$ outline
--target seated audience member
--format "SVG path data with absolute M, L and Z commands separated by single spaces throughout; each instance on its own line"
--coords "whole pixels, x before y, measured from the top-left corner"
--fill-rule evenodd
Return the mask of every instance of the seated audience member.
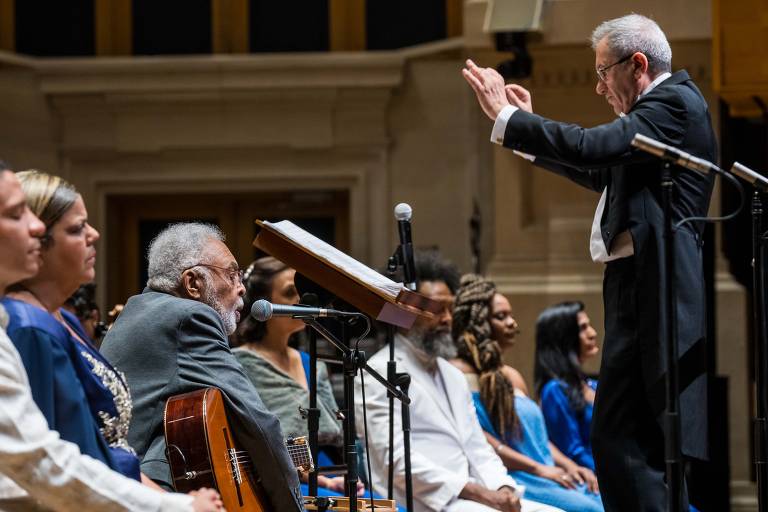
M 308 423 L 299 408 L 309 408 L 309 354 L 290 347 L 288 343 L 292 335 L 303 330 L 305 326 L 303 321 L 287 317 L 276 317 L 264 322 L 258 322 L 249 315 L 244 315 L 232 337 L 233 352 L 256 388 L 265 406 L 279 418 L 283 430 L 287 435 L 298 436 L 308 435 Z M 244 311 L 249 311 L 255 301 L 262 299 L 278 304 L 297 304 L 300 300 L 294 281 L 295 270 L 273 257 L 263 257 L 253 262 L 245 272 L 243 280 L 245 288 Z M 342 427 L 336 416 L 337 405 L 334 398 L 325 364 L 318 361 L 318 384 L 317 403 L 320 411 L 318 441 L 320 445 L 340 447 L 342 443 Z M 344 493 L 343 477 L 329 478 L 321 475 L 317 478 L 319 487 Z M 302 492 L 306 495 L 306 484 L 302 484 Z
M 536 326 L 536 349 L 534 375 L 536 392 L 540 399 L 549 437 L 559 450 L 579 464 L 594 470 L 594 462 L 590 438 L 590 431 L 597 380 L 586 378 L 581 365 L 598 353 L 597 334 L 592 326 L 581 302 L 564 302 L 545 309 L 538 318 Z
M 569 512 L 603 512 L 603 507 L 597 489 L 596 477 L 591 470 L 577 465 L 549 442 L 542 413 L 537 404 L 527 396 L 527 389 L 520 373 L 502 362 L 502 352 L 513 347 L 518 328 L 507 299 L 496 291 L 494 284 L 478 275 L 469 274 L 463 277 L 457 294 L 453 311 L 453 334 L 458 353 L 454 363 L 464 374 L 471 390 L 477 414 L 486 437 L 516 481 L 525 486 L 525 495 L 537 501 L 559 507 Z
M 395 340 L 395 354 L 398 372 L 409 372 L 411 379 L 410 389 L 411 447 L 414 511 L 473 511 L 552 511 L 560 509 L 518 498 L 517 485 L 485 438 L 475 413 L 467 383 L 462 373 L 445 359 L 456 354 L 450 333 L 453 294 L 458 282 L 458 271 L 433 252 L 416 254 L 416 273 L 419 292 L 446 305 L 443 313 L 435 318 L 419 317 L 409 331 L 397 333 Z M 367 420 L 373 489 L 382 494 L 387 491 L 388 445 L 388 401 L 386 389 L 370 377 L 366 382 Z M 394 417 L 395 428 L 394 461 L 394 496 L 399 503 L 405 503 L 404 456 L 401 417 L 398 403 Z M 362 437 L 364 431 L 361 380 L 355 379 L 357 434 Z M 390 351 L 386 346 L 369 359 L 369 365 L 384 376 Z
M 45 232 L 41 238 L 41 266 L 38 274 L 13 285 L 2 302 L 9 316 L 7 332 L 22 357 L 31 383 L 33 397 L 45 416 L 51 428 L 59 431 L 62 438 L 78 445 L 82 452 L 100 460 L 124 475 L 140 480 L 139 462 L 127 439 L 131 410 L 131 396 L 123 378 L 95 348 L 76 317 L 63 308 L 65 302 L 82 284 L 92 281 L 95 275 L 96 246 L 99 234 L 88 222 L 87 213 L 83 200 L 74 187 L 61 178 L 36 171 L 25 171 L 17 174 L 31 211 L 45 224 Z
M 267 410 L 253 385 L 229 347 L 228 336 L 235 331 L 243 303 L 242 274 L 219 229 L 211 225 L 196 223 L 182 223 L 169 226 L 152 241 L 149 249 L 148 280 L 145 290 L 127 301 L 122 312 L 106 335 L 102 347 L 105 356 L 124 372 L 133 397 L 134 412 L 128 439 L 142 459 L 142 471 L 165 488 L 171 488 L 170 472 L 166 456 L 163 417 L 165 402 L 172 396 L 208 387 L 218 387 L 223 393 L 231 426 L 242 450 L 248 452 L 274 510 L 287 511 L 304 509 L 297 473 L 288 455 L 278 418 Z
M 303 330 L 305 326 L 303 321 L 287 317 L 275 317 L 265 322 L 259 322 L 247 315 L 240 320 L 237 329 L 230 339 L 233 351 L 258 391 L 266 407 L 279 417 L 284 433 L 298 437 L 308 434 L 308 420 L 301 413 L 299 408 L 309 408 L 310 359 L 307 352 L 297 350 L 289 346 L 291 336 Z M 267 256 L 254 261 L 245 271 L 243 281 L 246 290 L 244 298 L 244 311 L 249 311 L 255 301 L 263 299 L 275 304 L 291 305 L 301 302 L 294 280 L 296 271 L 273 257 Z M 341 421 L 336 414 L 338 407 L 334 397 L 325 363 L 319 361 L 317 365 L 317 405 L 320 410 L 318 441 L 320 449 L 316 465 L 328 465 L 340 463 L 334 455 L 339 454 L 343 446 L 343 433 Z M 346 493 L 343 476 L 329 477 L 318 475 L 318 496 L 340 496 Z M 358 482 L 358 495 L 363 496 L 366 492 L 362 482 Z M 301 488 L 304 495 L 308 495 L 308 484 L 302 483 Z
M 223 510 L 216 491 L 200 490 L 195 497 L 157 491 L 114 472 L 100 462 L 81 453 L 77 445 L 61 439 L 58 433 L 49 429 L 45 418 L 33 399 L 24 365 L 17 350 L 5 334 L 8 318 L 4 308 L 0 306 L 0 510 L 27 511 L 43 507 L 47 510 L 77 510 L 83 512 L 123 511 L 208 512 Z M 41 245 L 39 239 L 46 231 L 45 225 L 29 210 L 18 179 L 0 162 L 0 298 L 11 283 L 27 280 L 35 275 L 39 269 Z

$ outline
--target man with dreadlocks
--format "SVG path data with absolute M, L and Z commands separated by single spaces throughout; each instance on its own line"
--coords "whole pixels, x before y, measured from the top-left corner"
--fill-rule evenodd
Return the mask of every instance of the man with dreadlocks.
M 398 371 L 410 373 L 411 452 L 414 504 L 415 511 L 488 512 L 495 510 L 506 512 L 553 512 L 559 509 L 519 498 L 520 488 L 486 440 L 473 409 L 471 396 L 463 375 L 445 359 L 456 354 L 451 336 L 451 309 L 458 280 L 457 269 L 433 252 L 416 254 L 415 263 L 419 292 L 444 304 L 443 314 L 433 319 L 419 318 L 410 331 L 398 333 L 395 340 L 395 354 Z M 381 494 L 387 493 L 388 441 L 388 397 L 384 387 L 369 379 L 365 387 L 370 444 L 368 453 L 372 468 L 372 484 L 375 491 Z M 399 502 L 404 502 L 405 493 L 403 440 L 401 434 L 400 414 L 395 414 L 394 471 L 394 498 Z M 355 381 L 357 431 L 363 433 L 362 384 L 360 379 Z M 389 349 L 385 347 L 369 360 L 370 367 L 385 375 Z
M 508 299 L 498 292 L 492 282 L 478 275 L 470 274 L 463 277 L 455 299 L 452 330 L 457 349 L 457 358 L 451 361 L 463 372 L 471 391 L 477 415 L 486 438 L 517 482 L 526 486 L 526 496 L 537 501 L 559 507 L 570 512 L 603 512 L 603 507 L 597 489 L 596 477 L 592 471 L 578 465 L 560 452 L 548 439 L 544 418 L 538 404 L 528 397 L 527 387 L 520 373 L 502 362 L 502 353 L 513 346 L 518 329 Z

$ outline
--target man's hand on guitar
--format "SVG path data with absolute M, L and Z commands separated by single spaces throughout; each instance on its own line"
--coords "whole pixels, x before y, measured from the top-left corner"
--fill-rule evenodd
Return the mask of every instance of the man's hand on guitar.
M 214 489 L 202 488 L 196 491 L 192 491 L 188 494 L 195 498 L 192 504 L 194 512 L 226 512 L 222 501 L 219 494 Z

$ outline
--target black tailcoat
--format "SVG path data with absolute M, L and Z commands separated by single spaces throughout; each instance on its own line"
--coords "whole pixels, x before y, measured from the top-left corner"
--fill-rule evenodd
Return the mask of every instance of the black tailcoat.
M 603 365 L 613 357 L 633 357 L 640 366 L 644 389 L 652 410 L 660 422 L 664 408 L 665 332 L 663 281 L 666 272 L 664 256 L 663 221 L 660 180 L 661 163 L 653 157 L 632 148 L 631 142 L 635 134 L 640 133 L 710 161 L 716 161 L 716 142 L 707 105 L 702 95 L 684 70 L 675 73 L 638 100 L 627 115 L 609 123 L 591 128 L 558 122 L 522 111 L 515 112 L 508 121 L 503 145 L 536 156 L 535 164 L 566 177 L 583 186 L 599 192 L 608 186 L 609 192 L 601 225 L 603 239 L 610 253 L 615 236 L 628 229 L 632 237 L 635 255 L 633 259 L 637 276 L 636 295 L 640 320 L 636 326 L 635 347 L 628 351 L 612 351 L 611 332 L 606 332 Z M 705 301 L 701 251 L 702 223 L 684 224 L 675 233 L 676 256 L 677 312 L 680 361 L 682 448 L 686 455 L 705 459 L 707 455 L 707 402 L 706 398 Z M 686 216 L 706 216 L 713 185 L 713 177 L 674 166 L 673 171 L 676 193 L 673 209 L 675 222 Z M 612 309 L 606 304 L 606 315 Z

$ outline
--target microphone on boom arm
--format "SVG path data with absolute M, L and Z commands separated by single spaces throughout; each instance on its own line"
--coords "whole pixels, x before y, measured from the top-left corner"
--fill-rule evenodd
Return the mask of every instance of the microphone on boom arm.
M 413 211 L 410 205 L 406 203 L 398 203 L 394 209 L 394 214 L 398 224 L 398 230 L 400 242 L 399 250 L 405 286 L 412 290 L 416 290 L 416 281 L 412 239 L 411 230 L 411 220 Z
M 638 133 L 634 136 L 631 145 L 641 150 L 656 156 L 663 160 L 671 162 L 676 165 L 704 174 L 711 172 L 722 172 L 718 166 L 704 159 L 699 158 L 681 150 L 655 140 L 651 138 Z
M 271 318 L 276 317 L 311 318 L 336 317 L 352 317 L 361 316 L 362 313 L 341 311 L 333 309 L 306 306 L 302 305 L 292 305 L 274 304 L 261 298 L 253 303 L 250 314 L 256 321 L 265 322 Z

